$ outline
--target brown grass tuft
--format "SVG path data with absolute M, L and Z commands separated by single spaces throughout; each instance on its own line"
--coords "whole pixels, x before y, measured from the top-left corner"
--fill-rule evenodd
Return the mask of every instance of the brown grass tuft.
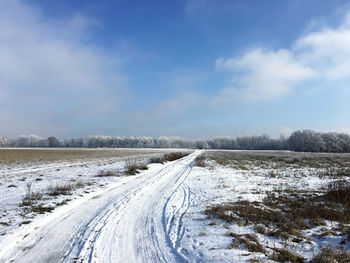
M 280 249 L 278 248 L 273 248 L 274 252 L 270 257 L 271 259 L 276 261 L 279 262 L 301 263 L 304 263 L 306 259 L 303 257 L 294 252 L 291 251 L 285 248 Z
M 97 173 L 96 177 L 110 177 L 114 176 L 116 177 L 121 176 L 120 174 L 115 171 L 109 170 L 101 170 Z
M 127 159 L 125 163 L 125 174 L 130 175 L 134 175 L 140 172 L 138 171 L 140 170 L 147 170 L 148 168 L 147 164 L 139 160 L 133 159 Z
M 194 166 L 202 167 L 206 167 L 207 166 L 206 161 L 206 157 L 202 154 L 198 156 L 197 156 L 194 162 Z
M 312 263 L 349 263 L 350 261 L 350 253 L 344 250 L 338 249 L 334 249 L 328 246 L 320 250 L 320 252 L 309 262 Z
M 246 234 L 240 235 L 233 233 L 228 234 L 232 237 L 233 237 L 233 241 L 230 247 L 231 248 L 242 248 L 242 245 L 244 245 L 246 249 L 250 252 L 254 252 L 266 254 L 264 247 L 260 244 L 258 240 L 255 236 L 251 234 Z

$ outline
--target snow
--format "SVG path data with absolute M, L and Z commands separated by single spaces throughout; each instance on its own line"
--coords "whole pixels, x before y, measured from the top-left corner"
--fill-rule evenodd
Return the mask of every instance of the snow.
M 78 256 L 83 262 L 98 262 L 103 261 L 116 262 L 112 259 L 129 259 L 132 255 L 144 258 L 166 257 L 168 259 L 175 256 L 172 252 L 177 250 L 176 244 L 171 241 L 167 242 L 163 236 L 159 236 L 170 218 L 178 218 L 181 212 L 165 205 L 172 191 L 176 191 L 191 170 L 193 161 L 198 152 L 180 160 L 163 164 L 151 164 L 149 170 L 137 176 L 122 178 L 117 182 L 101 192 L 87 196 L 56 210 L 51 214 L 37 218 L 27 226 L 11 235 L 7 235 L 2 239 L 0 257 L 6 262 L 14 259 L 18 262 L 55 262 L 60 261 L 69 262 Z M 155 235 L 148 244 L 135 242 L 135 238 L 148 241 L 149 231 L 153 227 Z M 180 226 L 176 225 L 170 230 L 177 235 Z M 168 250 L 168 244 L 174 244 L 173 248 L 164 257 L 163 253 Z M 150 250 L 149 247 L 158 244 L 158 250 Z M 144 254 L 138 254 L 135 250 L 144 250 Z M 111 244 L 121 248 L 116 250 Z M 137 243 L 142 247 L 134 248 Z M 146 213 L 153 210 L 153 214 Z M 144 235 L 144 240 L 140 237 Z
M 228 233 L 244 234 L 252 234 L 256 236 L 261 244 L 266 247 L 281 248 L 286 247 L 310 260 L 318 252 L 320 248 L 330 245 L 337 247 L 343 236 L 333 236 L 319 237 L 318 232 L 321 227 L 317 227 L 302 231 L 304 235 L 312 240 L 312 244 L 302 242 L 297 245 L 293 244 L 289 244 L 285 241 L 278 240 L 273 237 L 268 237 L 255 232 L 252 225 L 246 226 L 240 226 L 234 223 L 228 224 L 221 220 L 213 218 L 208 218 L 203 212 L 210 205 L 232 203 L 239 200 L 260 201 L 265 197 L 267 191 L 271 191 L 295 188 L 296 189 L 309 191 L 318 190 L 333 179 L 330 178 L 326 179 L 321 179 L 313 174 L 313 168 L 280 168 L 278 177 L 269 177 L 269 169 L 264 169 L 253 166 L 255 165 L 248 166 L 249 170 L 241 170 L 230 167 L 224 167 L 212 162 L 210 168 L 194 167 L 189 178 L 188 184 L 191 185 L 192 198 L 190 207 L 184 218 L 184 223 L 187 233 L 184 237 L 181 244 L 185 247 L 189 249 L 192 258 L 199 262 L 248 262 L 252 259 L 259 259 L 265 262 L 273 262 L 261 253 L 251 253 L 244 249 L 229 248 L 232 242 L 232 237 L 228 236 Z M 322 228 L 331 229 L 338 224 L 326 221 L 327 225 Z
M 273 262 L 260 253 L 251 253 L 243 248 L 230 248 L 233 239 L 227 233 L 254 234 L 264 246 L 280 248 L 286 245 L 274 237 L 268 237 L 255 232 L 252 226 L 240 226 L 234 223 L 230 224 L 215 218 L 208 218 L 204 211 L 208 206 L 241 200 L 260 201 L 266 196 L 266 192 L 290 188 L 302 189 L 311 191 L 319 189 L 331 179 L 321 179 L 312 172 L 312 168 L 283 167 L 278 170 L 278 176 L 271 176 L 269 167 L 256 167 L 252 164 L 247 165 L 247 169 L 239 169 L 232 167 L 219 165 L 213 161 L 208 161 L 208 167 L 194 167 L 194 159 L 205 151 L 197 151 L 181 159 L 163 164 L 150 164 L 148 170 L 134 176 L 99 178 L 94 177 L 104 163 L 103 169 L 119 170 L 123 168 L 123 161 L 93 161 L 80 163 L 47 165 L 33 169 L 12 170 L 17 179 L 23 176 L 33 178 L 34 191 L 42 191 L 47 188 L 47 184 L 58 181 L 76 179 L 79 173 L 88 181 L 94 180 L 93 184 L 76 190 L 68 203 L 55 209 L 52 213 L 34 216 L 29 224 L 20 226 L 20 218 L 15 207 L 23 195 L 25 182 L 15 188 L 7 188 L 13 181 L 7 181 L 3 172 L 3 183 L 0 187 L 3 219 L 16 223 L 3 228 L 4 233 L 0 240 L 0 262 L 72 262 L 76 261 L 81 262 L 248 262 L 252 259 L 260 259 L 266 262 Z M 293 247 L 294 251 L 309 259 L 322 247 L 331 244 L 338 244 L 342 237 L 337 236 L 321 236 L 317 235 L 321 227 L 304 230 L 303 234 L 312 240 L 312 244 L 301 242 Z M 35 182 L 33 175 L 45 172 L 43 181 Z M 326 221 L 326 228 L 333 228 L 335 223 Z M 58 203 L 61 198 L 53 201 Z
M 102 188 L 106 188 L 108 184 L 129 179 L 120 177 L 96 177 L 99 171 L 103 170 L 108 171 L 108 170 L 120 172 L 124 169 L 125 162 L 125 158 L 103 158 L 101 159 L 84 161 L 79 160 L 74 162 L 63 162 L 35 165 L 28 163 L 22 163 L 10 168 L 4 165 L 0 167 L 0 217 L 0 235 L 4 235 L 18 228 L 22 222 L 30 221 L 37 215 L 29 214 L 23 216 L 22 208 L 18 206 L 27 192 L 27 184 L 31 184 L 31 191 L 34 193 L 40 193 L 44 194 L 43 202 L 45 205 L 54 206 L 64 201 L 76 199 L 91 192 L 96 191 Z M 66 184 L 79 185 L 72 195 L 64 195 L 51 198 L 46 201 L 48 188 Z M 137 156 L 130 156 L 126 158 L 141 158 L 146 159 L 156 154 L 146 151 L 143 157 Z

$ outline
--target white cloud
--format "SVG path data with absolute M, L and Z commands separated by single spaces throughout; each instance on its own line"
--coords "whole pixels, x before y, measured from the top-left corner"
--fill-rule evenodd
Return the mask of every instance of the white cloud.
M 238 78 L 232 77 L 230 86 L 222 91 L 222 95 L 226 98 L 229 93 L 237 93 L 249 100 L 260 100 L 276 98 L 283 96 L 291 92 L 291 87 L 306 79 L 311 78 L 314 74 L 313 70 L 303 65 L 295 59 L 292 53 L 287 50 L 267 51 L 267 52 L 260 49 L 255 49 L 248 52 L 239 58 L 234 58 L 226 59 L 221 58 L 216 61 L 216 67 L 220 70 L 226 70 L 234 74 L 238 73 L 242 75 Z
M 348 13 L 342 24 L 336 28 L 324 27 L 317 31 L 311 32 L 296 40 L 290 49 L 283 49 L 266 51 L 258 48 L 248 51 L 240 57 L 226 58 L 219 58 L 216 62 L 217 69 L 221 70 L 225 70 L 229 72 L 230 80 L 226 88 L 222 90 L 214 100 L 214 104 L 231 101 L 235 98 L 240 97 L 249 100 L 261 100 L 274 99 L 285 96 L 293 91 L 295 87 L 307 80 L 319 81 L 336 84 L 335 83 L 350 77 L 350 13 Z
M 336 80 L 346 78 L 350 76 L 350 28 L 342 26 L 336 29 L 326 28 L 317 32 L 313 32 L 298 40 L 295 45 L 294 51 L 298 56 L 298 58 L 303 64 L 308 65 L 316 70 L 321 77 L 330 80 Z
M 61 123 L 65 119 L 80 120 L 89 116 L 112 113 L 117 107 L 123 88 L 126 84 L 126 78 L 116 72 L 119 61 L 118 57 L 112 57 L 92 45 L 86 44 L 90 29 L 96 22 L 78 14 L 67 20 L 53 20 L 48 18 L 38 9 L 32 6 L 25 5 L 21 0 L 1 0 L 0 7 L 0 101 L 3 106 L 0 111 L 6 112 L 13 117 L 12 123 L 7 121 L 7 125 L 1 127 L 0 132 L 9 135 L 16 131 L 14 122 L 20 123 L 25 119 L 36 119 L 43 135 L 49 130 L 52 122 Z M 28 126 L 25 132 L 25 122 L 23 122 L 23 133 L 32 133 L 32 127 Z M 46 120 L 41 122 L 41 115 L 45 116 Z M 0 119 L 2 123 L 6 120 Z

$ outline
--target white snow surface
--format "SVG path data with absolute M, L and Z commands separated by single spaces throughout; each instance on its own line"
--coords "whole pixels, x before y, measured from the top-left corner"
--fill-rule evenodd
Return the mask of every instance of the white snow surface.
M 77 192 L 67 204 L 55 209 L 52 213 L 34 217 L 31 223 L 13 228 L 0 237 L 0 262 L 151 262 L 248 262 L 252 259 L 259 259 L 263 262 L 275 262 L 266 258 L 263 254 L 246 252 L 248 250 L 231 248 L 232 238 L 226 233 L 233 232 L 239 234 L 254 234 L 262 244 L 278 248 L 286 245 L 272 237 L 263 236 L 254 232 L 253 226 L 239 226 L 235 224 L 226 225 L 223 221 L 208 218 L 204 212 L 207 206 L 240 200 L 261 201 L 266 191 L 284 188 L 320 189 L 327 182 L 316 177 L 308 176 L 307 171 L 294 176 L 292 170 L 283 170 L 285 177 L 272 177 L 268 175 L 269 170 L 244 171 L 218 165 L 213 162 L 207 167 L 202 168 L 194 166 L 194 159 L 204 151 L 197 151 L 181 159 L 163 164 L 150 164 L 148 170 L 137 175 L 114 178 L 99 178 L 99 185 L 92 186 L 90 193 Z M 316 238 L 318 229 L 310 229 L 305 235 L 312 239 L 314 245 L 303 243 L 292 249 L 310 260 L 320 247 L 340 242 L 338 237 Z M 83 172 L 80 163 L 72 174 L 83 173 L 95 173 L 100 169 L 94 162 Z M 2 201 L 12 199 L 3 194 Z M 114 163 L 116 169 L 122 163 Z M 52 173 L 57 172 L 54 167 Z

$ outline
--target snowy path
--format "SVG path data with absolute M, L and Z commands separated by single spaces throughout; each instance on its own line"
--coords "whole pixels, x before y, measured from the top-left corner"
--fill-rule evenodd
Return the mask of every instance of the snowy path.
M 21 241 L 14 244 L 10 244 L 0 252 L 0 262 L 7 262 L 13 260 L 13 262 L 183 262 L 191 261 L 187 256 L 186 249 L 182 248 L 180 242 L 184 233 L 182 219 L 190 204 L 190 188 L 186 185 L 186 180 L 192 168 L 194 159 L 201 153 L 197 151 L 194 153 L 181 159 L 161 166 L 125 183 L 110 189 L 94 197 L 65 213 L 61 214 L 50 221 L 38 226 L 36 230 L 22 237 Z

